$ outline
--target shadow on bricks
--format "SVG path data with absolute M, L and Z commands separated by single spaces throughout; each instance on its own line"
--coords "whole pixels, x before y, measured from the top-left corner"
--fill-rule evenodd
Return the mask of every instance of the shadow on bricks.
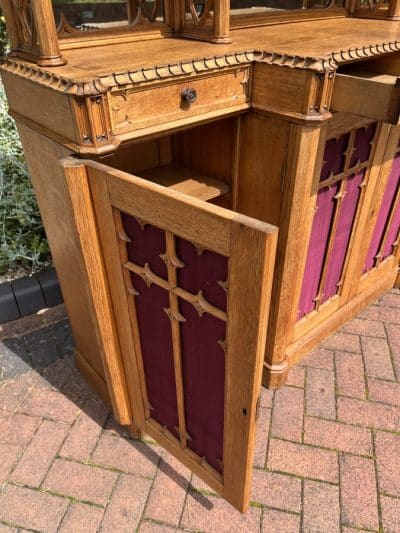
M 20 405 L 10 406 L 10 410 L 69 424 L 71 426 L 70 435 L 77 424 L 86 422 L 95 426 L 99 432 L 106 431 L 122 439 L 127 455 L 131 446 L 154 466 L 154 473 L 158 469 L 182 489 L 187 490 L 189 481 L 168 463 L 161 448 L 154 447 L 152 443 L 135 439 L 129 435 L 127 428 L 119 425 L 115 420 L 109 409 L 80 374 L 74 364 L 73 357 L 74 343 L 68 320 L 64 319 L 25 334 L 0 339 L 0 420 L 3 404 L 14 384 L 26 376 L 34 374 L 29 380 L 35 383 Z M 205 495 L 192 488 L 191 495 L 205 509 L 210 510 L 214 505 Z M 124 471 L 124 457 L 122 456 L 119 470 Z M 87 459 L 89 465 L 97 462 L 89 459 L 90 453 Z

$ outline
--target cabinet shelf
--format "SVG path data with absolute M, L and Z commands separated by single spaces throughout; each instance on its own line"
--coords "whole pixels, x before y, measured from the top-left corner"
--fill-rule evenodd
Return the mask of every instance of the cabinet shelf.
M 150 169 L 140 172 L 140 176 L 165 187 L 173 189 L 177 191 L 204 201 L 219 197 L 229 192 L 229 185 L 215 178 L 213 178 L 195 170 L 173 165 L 167 165 Z

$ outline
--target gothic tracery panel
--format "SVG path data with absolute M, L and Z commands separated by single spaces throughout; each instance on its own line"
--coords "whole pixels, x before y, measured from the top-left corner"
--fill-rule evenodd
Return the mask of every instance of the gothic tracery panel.
M 148 417 L 156 421 L 164 430 L 170 438 L 175 439 L 195 453 L 200 461 L 222 475 L 223 470 L 223 451 L 225 356 L 228 259 L 222 255 L 212 252 L 127 214 L 121 213 L 124 240 L 129 261 L 123 266 L 130 272 L 131 282 L 130 297 L 133 301 L 140 340 L 142 361 L 144 372 L 143 391 L 148 409 Z
M 356 221 L 362 205 L 368 172 L 371 165 L 377 134 L 377 124 L 373 123 L 368 126 L 343 134 L 339 138 L 329 139 L 326 144 L 318 191 L 316 207 L 311 234 L 298 312 L 298 320 L 314 311 L 318 311 L 321 305 L 327 302 L 336 295 L 340 295 L 344 279 L 344 270 L 351 246 Z

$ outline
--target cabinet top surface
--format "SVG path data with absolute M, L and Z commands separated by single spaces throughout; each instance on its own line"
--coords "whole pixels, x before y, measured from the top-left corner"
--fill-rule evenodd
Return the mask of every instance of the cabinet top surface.
M 31 66 L 35 72 L 47 73 L 55 79 L 64 80 L 65 86 L 58 88 L 73 92 L 72 85 L 78 93 L 80 87 L 97 79 L 98 88 L 103 85 L 104 89 L 119 85 L 163 79 L 178 75 L 194 73 L 252 61 L 260 61 L 322 71 L 335 69 L 340 64 L 363 59 L 387 53 L 400 51 L 400 22 L 381 20 L 349 18 L 335 18 L 323 20 L 281 24 L 238 30 L 232 33 L 233 43 L 225 45 L 173 38 L 169 38 L 124 44 L 113 44 L 91 48 L 66 50 L 62 53 L 67 60 L 66 65 L 49 69 Z M 21 63 L 20 59 L 9 63 Z

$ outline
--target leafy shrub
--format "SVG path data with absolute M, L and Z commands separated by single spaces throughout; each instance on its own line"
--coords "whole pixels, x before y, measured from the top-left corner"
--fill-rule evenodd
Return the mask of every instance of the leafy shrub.
M 28 171 L 14 121 L 8 114 L 4 89 L 0 81 L 0 273 L 11 275 L 20 269 L 34 271 L 48 264 L 50 259 L 49 250 L 40 216 L 31 185 Z M 0 14 L 0 57 L 6 47 L 4 20 Z
M 2 14 L 1 7 L 0 10 L 0 59 L 4 56 L 7 48 L 7 39 L 5 21 L 4 17 Z

